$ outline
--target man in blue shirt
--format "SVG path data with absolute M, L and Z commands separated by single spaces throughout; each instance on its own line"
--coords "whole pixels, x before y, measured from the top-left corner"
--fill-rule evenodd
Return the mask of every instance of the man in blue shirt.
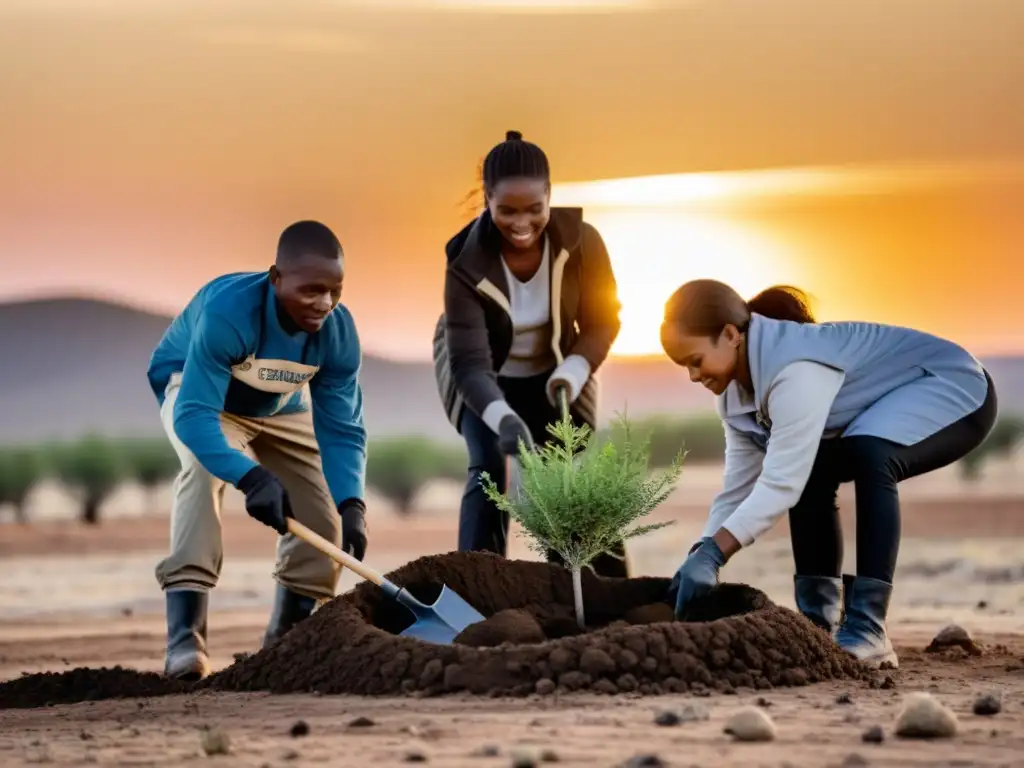
M 275 605 L 262 643 L 270 644 L 311 613 L 318 603 L 334 596 L 340 569 L 334 561 L 287 532 L 286 517 L 293 517 L 336 544 L 361 561 L 367 545 L 364 501 L 366 444 L 360 383 L 361 348 L 352 315 L 340 302 L 344 271 L 342 247 L 331 230 L 317 221 L 299 221 L 285 229 L 279 239 L 275 264 L 267 272 L 227 274 L 204 285 L 169 327 L 152 355 L 147 376 L 160 406 L 163 425 L 183 465 L 175 482 L 171 521 L 171 553 L 156 566 L 156 576 L 166 596 L 168 634 L 165 674 L 178 679 L 200 679 L 211 672 L 205 643 L 208 594 L 219 578 L 223 556 L 220 514 L 226 483 L 244 492 L 247 514 L 278 531 Z

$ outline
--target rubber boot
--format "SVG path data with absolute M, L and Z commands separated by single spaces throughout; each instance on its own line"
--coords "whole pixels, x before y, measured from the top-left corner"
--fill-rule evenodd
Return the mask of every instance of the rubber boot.
M 166 677 L 189 681 L 197 681 L 209 675 L 211 670 L 206 644 L 208 593 L 190 590 L 171 590 L 166 592 L 167 642 L 164 671 Z
M 886 618 L 892 591 L 892 584 L 868 577 L 854 576 L 845 582 L 848 584 L 845 615 L 835 638 L 836 642 L 841 648 L 872 668 L 878 668 L 887 663 L 898 668 L 898 659 L 886 631 Z
M 794 575 L 794 585 L 795 599 L 798 610 L 813 623 L 834 637 L 842 619 L 843 605 L 843 583 L 839 578 L 819 576 L 798 575 Z
M 298 623 L 311 615 L 318 602 L 315 598 L 304 596 L 280 584 L 276 585 L 275 600 L 271 616 L 262 643 L 262 647 L 266 647 L 275 642 L 294 627 Z

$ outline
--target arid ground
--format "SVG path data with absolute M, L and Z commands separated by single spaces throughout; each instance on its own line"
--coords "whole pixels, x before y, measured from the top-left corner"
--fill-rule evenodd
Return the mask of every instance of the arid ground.
M 855 682 L 712 696 L 572 696 L 508 700 L 461 697 L 417 699 L 212 694 L 0 711 L 0 765 L 48 764 L 180 765 L 202 756 L 200 726 L 223 728 L 231 740 L 230 754 L 214 758 L 219 766 L 324 765 L 380 766 L 416 762 L 448 766 L 529 765 L 527 758 L 584 766 L 649 765 L 695 766 L 1024 765 L 1024 490 L 1017 467 L 1006 466 L 970 488 L 948 473 L 905 484 L 902 549 L 890 624 L 902 665 L 882 689 Z M 68 520 L 70 502 L 52 489 L 40 493 L 31 510 L 37 521 L 30 526 L 0 525 L 0 679 L 83 666 L 123 666 L 157 671 L 162 663 L 164 624 L 153 567 L 167 543 L 167 491 L 150 500 L 128 489 L 110 502 L 103 525 L 88 530 Z M 217 669 L 228 665 L 235 653 L 256 650 L 270 604 L 273 535 L 240 512 L 240 496 L 231 494 L 224 517 L 226 552 L 223 580 L 214 594 L 209 643 Z M 457 492 L 439 486 L 424 494 L 413 517 L 401 520 L 382 503 L 371 504 L 369 564 L 387 571 L 420 555 L 450 550 L 454 544 Z M 677 524 L 629 545 L 635 573 L 670 575 L 700 529 L 717 477 L 716 468 L 685 469 L 680 492 L 654 516 Z M 792 563 L 784 524 L 726 566 L 722 578 L 752 584 L 791 608 Z M 959 732 L 952 739 L 916 740 L 897 738 L 893 727 L 903 698 L 911 691 L 930 691 L 959 716 Z M 778 736 L 769 743 L 738 743 L 722 731 L 730 714 L 745 704 L 760 706 L 775 722 Z M 933 635 L 951 622 L 963 626 L 986 649 L 982 656 L 923 652 Z M 691 704 L 709 717 L 671 726 L 656 725 L 655 714 Z M 1001 699 L 1000 714 L 974 715 L 974 700 L 988 693 Z M 851 495 L 843 490 L 849 568 L 854 562 Z M 885 731 L 882 743 L 862 742 L 862 734 L 876 724 Z M 534 557 L 515 534 L 511 557 Z M 308 735 L 293 737 L 290 731 L 298 719 L 308 723 Z M 346 572 L 338 591 L 349 590 L 357 578 Z M 349 727 L 359 716 L 371 719 L 373 726 Z

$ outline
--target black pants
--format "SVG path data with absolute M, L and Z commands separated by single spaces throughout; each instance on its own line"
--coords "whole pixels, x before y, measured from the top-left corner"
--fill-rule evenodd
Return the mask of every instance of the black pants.
M 458 540 L 458 551 L 489 551 L 505 556 L 510 522 L 508 515 L 497 508 L 486 496 L 481 483 L 481 474 L 485 471 L 500 489 L 506 485 L 506 459 L 499 451 L 496 436 L 480 418 L 466 407 L 461 418 L 460 430 L 467 446 L 469 464 L 467 481 L 461 504 Z M 547 432 L 547 425 L 557 422 L 561 417 L 560 412 L 547 400 L 546 385 L 550 372 L 529 378 L 499 378 L 499 384 L 510 406 L 525 421 L 536 445 L 546 444 L 554 438 Z M 624 544 L 620 543 L 611 553 L 599 555 L 591 564 L 596 574 L 604 576 L 627 577 L 628 573 Z M 561 558 L 555 552 L 548 552 L 548 562 L 561 563 Z M 570 410 L 575 425 L 582 426 L 579 416 Z
M 841 483 L 853 481 L 855 487 L 857 574 L 892 584 L 900 542 L 900 506 L 897 485 L 901 481 L 939 469 L 961 459 L 981 443 L 993 427 L 997 413 L 997 397 L 992 380 L 986 372 L 988 391 L 985 401 L 978 409 L 916 444 L 905 446 L 880 438 L 867 436 L 827 439 L 821 442 L 809 480 L 798 503 L 789 512 L 792 545 L 797 575 L 840 577 L 842 565 L 843 543 L 837 501 L 838 488 Z

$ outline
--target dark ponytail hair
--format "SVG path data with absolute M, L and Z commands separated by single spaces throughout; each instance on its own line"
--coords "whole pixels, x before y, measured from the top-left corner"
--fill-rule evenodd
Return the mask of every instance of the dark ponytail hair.
M 477 185 L 463 198 L 460 205 L 474 216 L 483 208 L 494 189 L 500 182 L 510 178 L 527 178 L 544 180 L 550 187 L 550 168 L 547 156 L 539 146 L 523 139 L 522 133 L 514 130 L 508 130 L 504 141 L 497 144 L 491 149 L 479 165 L 477 172 Z
M 688 335 L 718 338 L 727 324 L 731 324 L 744 333 L 749 326 L 751 314 L 756 313 L 772 319 L 806 323 L 816 323 L 807 295 L 801 290 L 792 286 L 780 285 L 767 288 L 748 301 L 744 300 L 733 288 L 719 281 L 703 279 L 688 282 L 675 291 L 665 304 L 663 326 L 674 326 L 684 328 Z

